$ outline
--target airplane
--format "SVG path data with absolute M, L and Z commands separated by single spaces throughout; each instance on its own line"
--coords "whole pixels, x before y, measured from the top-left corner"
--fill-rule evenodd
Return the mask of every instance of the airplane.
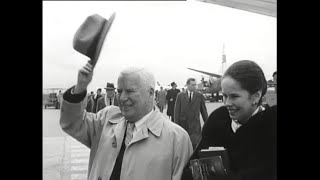
M 277 16 L 277 0 L 197 0 L 197 1 L 214 4 L 246 11 L 251 12 L 276 18 Z M 202 83 L 199 83 L 197 89 L 201 92 L 207 97 L 206 94 L 211 94 L 211 97 L 210 101 L 213 100 L 218 101 L 223 98 L 221 97 L 219 92 L 221 91 L 221 75 L 213 73 L 203 71 L 190 68 L 187 68 L 187 69 L 208 75 L 209 75 L 209 82 L 205 81 L 204 82 L 204 78 L 201 79 Z M 276 85 L 276 84 L 272 82 L 268 82 L 268 87 L 266 99 L 271 99 L 267 96 L 271 95 L 275 95 L 276 96 L 273 90 L 268 90 L 272 88 Z M 215 93 L 217 98 L 213 98 Z
M 187 68 L 187 69 L 201 73 L 208 75 L 209 75 L 209 82 L 205 81 L 204 82 L 204 78 L 202 78 L 201 83 L 197 84 L 197 90 L 205 96 L 205 98 L 210 100 L 210 102 L 218 102 L 223 100 L 223 96 L 221 94 L 221 75 L 204 71 L 199 70 L 191 68 Z M 263 104 L 267 103 L 270 106 L 277 104 L 277 100 L 276 91 L 275 89 L 276 83 L 273 82 L 273 80 L 268 80 L 267 83 L 267 91 L 264 97 L 263 98 Z M 205 94 L 211 94 L 211 97 L 209 97 Z
M 201 83 L 197 84 L 197 90 L 205 96 L 205 98 L 211 100 L 209 101 L 214 101 L 219 102 L 217 101 L 222 100 L 222 97 L 220 93 L 222 89 L 221 88 L 221 79 L 222 75 L 208 72 L 195 69 L 191 68 L 187 68 L 187 69 L 201 73 L 208 75 L 209 75 L 209 80 L 207 81 L 204 80 L 204 77 L 202 77 Z M 211 96 L 212 97 L 208 97 L 207 94 L 210 94 Z M 215 94 L 217 95 L 214 95 Z
M 232 8 L 243 10 L 250 12 L 256 13 L 264 15 L 273 17 L 277 17 L 277 0 L 196 0 L 202 2 L 215 4 Z

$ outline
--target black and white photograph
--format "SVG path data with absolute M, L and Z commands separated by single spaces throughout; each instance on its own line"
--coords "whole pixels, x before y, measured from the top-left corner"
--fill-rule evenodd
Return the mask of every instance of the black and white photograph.
M 43 147 L 42 156 L 43 180 L 181 180 L 208 179 L 194 174 L 190 162 L 201 162 L 202 152 L 222 147 L 228 158 L 221 161 L 228 164 L 228 172 L 222 175 L 210 171 L 210 180 L 228 179 L 233 180 L 249 179 L 270 180 L 277 179 L 277 0 L 188 0 L 186 1 L 42 1 L 43 15 L 42 36 L 43 110 L 42 125 Z M 205 158 L 217 159 L 222 157 L 213 155 Z

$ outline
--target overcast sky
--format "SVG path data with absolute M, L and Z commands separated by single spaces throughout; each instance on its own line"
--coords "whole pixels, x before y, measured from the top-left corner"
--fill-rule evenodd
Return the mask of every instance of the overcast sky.
M 199 83 L 203 74 L 187 70 L 188 67 L 219 74 L 223 73 L 221 67 L 223 43 L 225 45 L 225 52 L 227 59 L 227 67 L 238 60 L 247 59 L 253 60 L 259 64 L 263 70 L 267 80 L 272 79 L 272 74 L 277 68 L 277 47 L 276 18 L 208 3 L 194 1 L 182 2 L 157 1 L 153 2 L 136 1 L 130 2 L 121 1 L 117 2 L 98 1 L 94 2 L 84 1 L 43 1 L 43 88 L 55 87 L 68 88 L 75 84 L 78 70 L 87 62 L 88 58 L 73 49 L 72 43 L 75 32 L 89 15 L 98 14 L 108 19 L 112 13 L 116 11 L 116 16 L 112 26 L 107 36 L 94 72 L 94 77 L 87 90 L 91 91 L 105 87 L 107 82 L 113 82 L 116 86 L 119 73 L 125 67 L 134 65 L 148 68 L 154 72 L 157 81 L 162 85 L 169 85 L 174 80 L 179 86 L 183 86 L 189 77 L 195 77 Z M 205 79 L 209 77 L 204 74 Z

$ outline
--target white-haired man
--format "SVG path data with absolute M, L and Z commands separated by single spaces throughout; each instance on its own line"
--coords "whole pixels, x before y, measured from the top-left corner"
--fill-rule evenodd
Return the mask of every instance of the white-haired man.
M 87 86 L 91 82 L 93 73 L 93 66 L 88 62 L 83 68 L 79 70 L 77 84 L 73 87 L 66 91 L 63 97 L 60 124 L 63 130 L 76 139 L 91 149 L 90 154 L 88 180 L 180 180 L 183 169 L 186 164 L 192 152 L 192 145 L 189 137 L 186 131 L 182 128 L 169 120 L 157 109 L 153 110 L 154 102 L 154 98 L 155 80 L 153 74 L 144 69 L 134 68 L 129 68 L 122 71 L 118 78 L 117 90 L 118 92 L 117 97 L 119 101 L 119 107 L 113 106 L 107 106 L 96 114 L 85 112 L 84 102 Z

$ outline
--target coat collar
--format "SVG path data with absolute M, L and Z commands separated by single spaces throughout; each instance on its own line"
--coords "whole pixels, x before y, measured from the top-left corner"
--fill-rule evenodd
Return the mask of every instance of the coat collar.
M 185 98 L 188 100 L 189 100 L 188 94 L 186 90 L 185 92 L 181 92 L 183 93 Z
M 154 135 L 159 137 L 161 134 L 161 133 L 163 126 L 163 119 L 161 117 L 162 113 L 160 113 L 160 111 L 156 108 L 151 114 L 148 119 L 146 123 L 145 123 L 147 128 L 151 131 Z
M 141 128 L 136 134 L 131 141 L 129 145 L 136 142 L 149 137 L 148 131 L 149 129 L 151 133 L 158 137 L 162 134 L 161 133 L 163 126 L 163 119 L 161 118 L 161 114 L 158 109 L 154 110 L 153 110 L 151 114 L 146 121 L 141 127 Z
M 132 144 L 133 143 L 149 137 L 148 131 L 149 129 L 151 133 L 158 137 L 161 135 L 161 130 L 162 132 L 164 122 L 163 121 L 162 113 L 160 113 L 158 109 L 151 111 L 151 114 L 146 121 L 141 127 L 140 130 L 139 130 L 131 141 L 130 144 Z M 113 124 L 117 124 L 114 129 L 114 133 L 116 137 L 118 145 L 120 142 L 121 144 L 121 139 L 123 139 L 125 128 L 126 130 L 126 122 L 125 118 L 119 118 L 117 119 L 109 119 L 109 122 Z
M 184 95 L 187 101 L 188 102 L 191 103 L 193 102 L 195 97 L 196 93 L 194 90 L 192 93 L 193 94 L 192 97 L 191 102 L 189 100 L 189 95 L 187 89 L 185 93 L 184 91 Z
M 124 118 L 121 118 L 120 122 L 119 123 L 115 125 L 114 129 L 112 129 L 116 140 L 116 144 L 120 145 L 119 146 L 115 146 L 120 149 L 122 142 L 123 141 L 126 128 L 126 123 Z

